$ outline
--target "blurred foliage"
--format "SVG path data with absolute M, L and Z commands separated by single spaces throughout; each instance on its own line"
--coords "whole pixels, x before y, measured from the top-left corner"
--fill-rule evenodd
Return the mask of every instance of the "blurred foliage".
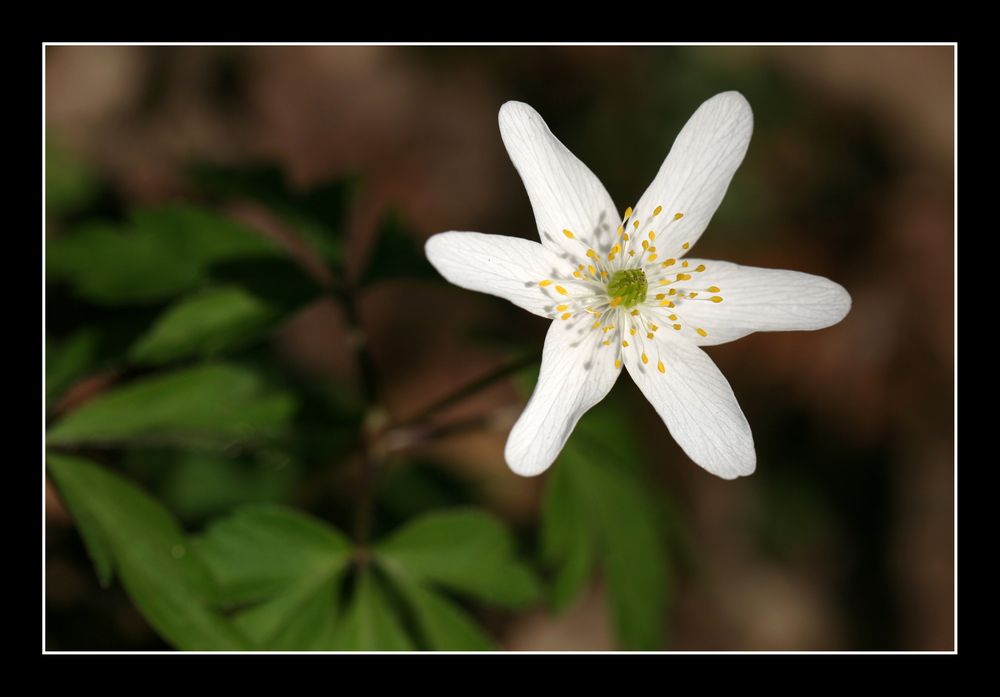
M 343 259 L 343 233 L 350 201 L 357 188 L 357 180 L 349 178 L 331 181 L 314 189 L 302 192 L 295 190 L 278 167 L 271 164 L 261 164 L 239 167 L 201 164 L 192 168 L 193 179 L 203 191 L 220 199 L 236 198 L 255 201 L 276 214 L 305 237 L 331 266 L 338 267 Z
M 640 465 L 643 459 L 630 436 L 631 428 L 622 411 L 602 404 L 583 417 L 555 466 L 549 480 L 544 509 L 542 536 L 542 556 L 554 570 L 550 601 L 557 611 L 565 609 L 576 598 L 595 565 L 600 566 L 609 591 L 609 598 L 616 631 L 623 648 L 635 650 L 654 650 L 662 647 L 662 634 L 670 589 L 662 521 Z
M 333 462 L 351 463 L 366 406 L 350 386 L 320 384 L 280 362 L 265 347 L 270 334 L 297 310 L 327 292 L 274 243 L 208 208 L 187 204 L 134 210 L 123 216 L 53 227 L 47 246 L 47 281 L 59 308 L 72 308 L 84 322 L 67 322 L 47 340 L 46 389 L 52 421 L 47 434 L 49 473 L 73 516 L 103 587 L 118 577 L 137 608 L 164 640 L 179 649 L 324 650 L 485 650 L 496 646 L 473 612 L 481 604 L 521 609 L 542 597 L 538 576 L 517 557 L 515 540 L 498 519 L 474 507 L 439 512 L 469 499 L 469 491 L 445 477 L 424 487 L 431 499 L 422 502 L 399 489 L 428 475 L 405 467 L 377 497 L 397 513 L 382 520 L 401 526 L 373 546 L 359 545 L 334 526 L 284 504 Z M 355 181 L 341 180 L 299 194 L 273 166 L 227 167 L 193 167 L 193 179 L 212 200 L 247 199 L 266 206 L 299 233 L 331 271 L 338 301 L 349 291 L 342 264 L 343 230 Z M 431 278 L 433 272 L 398 212 L 385 215 L 361 280 L 364 285 L 399 277 Z M 106 382 L 94 394 L 53 409 L 52 400 L 101 369 Z M 177 520 L 206 527 L 190 539 Z M 129 476 L 151 489 L 155 498 L 128 480 Z M 85 190 L 72 203 L 86 209 Z
M 97 304 L 118 305 L 145 304 L 166 299 L 197 288 L 208 281 L 210 265 L 224 260 L 267 257 L 279 253 L 275 245 L 259 235 L 248 232 L 244 226 L 209 211 L 188 206 L 173 206 L 134 212 L 124 225 L 96 223 L 48 241 L 46 254 L 48 280 L 67 282 L 80 297 Z

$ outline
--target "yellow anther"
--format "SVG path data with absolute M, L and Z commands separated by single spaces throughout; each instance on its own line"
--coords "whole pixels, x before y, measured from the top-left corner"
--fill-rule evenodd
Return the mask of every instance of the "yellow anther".
M 662 267 L 666 268 L 676 263 L 676 259 L 674 258 L 670 258 L 662 262 Z
M 716 293 L 720 292 L 720 288 L 716 286 L 712 286 L 708 287 L 707 291 L 709 292 Z
M 614 364 L 616 369 L 620 368 L 621 366 L 621 360 L 616 358 Z
M 606 340 L 602 342 L 602 345 L 606 346 L 610 346 L 610 340 Z
M 617 296 L 613 298 L 612 298 L 610 302 L 611 307 L 616 307 L 621 304 L 623 300 L 621 296 Z
M 568 309 L 568 305 L 562 304 L 564 305 L 559 305 L 556 307 L 556 311 L 560 312 L 564 312 Z
M 623 226 L 619 226 L 617 229 L 617 235 L 621 236 L 624 232 L 624 228 Z
M 633 326 L 633 328 L 630 328 L 630 335 L 635 336 L 636 334 L 636 330 Z
M 635 255 L 635 250 L 629 250 L 629 255 L 630 257 Z
M 608 272 L 606 271 L 601 271 L 600 274 L 601 278 L 605 278 L 608 276 Z
M 653 262 L 657 259 L 658 255 L 654 253 L 651 253 L 648 258 L 648 262 Z
M 654 336 L 652 332 L 648 332 L 646 336 L 647 336 L 647 339 L 651 340 L 655 337 Z
M 656 294 L 655 297 L 658 300 L 662 300 L 665 296 L 665 294 L 663 293 L 658 293 L 660 294 Z
M 682 264 L 682 267 L 686 268 L 689 266 L 689 262 L 687 260 L 683 260 L 681 266 Z
M 665 373 L 665 367 L 662 361 L 658 361 L 657 366 L 658 371 L 661 373 Z
M 700 328 L 696 328 L 696 331 L 699 335 L 703 337 L 707 337 L 707 333 L 704 329 Z
M 622 342 L 622 346 L 627 348 L 629 346 L 629 342 L 627 340 L 623 340 Z
M 651 231 L 648 232 L 648 236 L 651 241 L 655 239 L 655 232 L 651 230 Z
M 685 215 L 682 213 L 676 213 L 674 216 L 674 220 L 679 220 Z
M 675 330 L 680 331 L 682 327 L 681 324 L 678 324 L 676 323 L 672 325 L 672 328 Z
M 568 313 L 564 313 L 561 317 L 562 320 L 567 320 L 571 318 L 572 314 L 573 313 L 566 312 Z
M 671 301 L 667 300 L 662 300 L 658 303 L 660 307 L 673 307 L 674 304 Z
M 598 254 L 597 253 L 594 249 L 588 249 L 586 256 L 592 258 L 597 258 Z
M 566 237 L 570 239 L 574 239 L 575 235 L 569 230 L 564 228 L 563 233 Z
M 641 245 L 643 249 L 648 249 L 649 245 L 649 244 L 648 240 L 642 240 Z
M 627 208 L 624 213 L 624 219 L 626 220 L 631 217 L 633 210 L 631 207 L 627 207 Z
M 592 325 L 592 329 L 596 330 L 597 329 L 600 327 L 600 321 L 596 322 Z
M 596 271 L 593 265 L 588 265 L 587 268 L 590 275 L 596 275 Z
M 628 234 L 627 233 L 623 235 L 623 241 L 628 242 L 630 238 Z
M 639 220 L 634 220 L 633 223 L 634 229 L 638 229 L 640 225 L 640 224 Z
M 690 243 L 686 242 L 682 244 L 682 248 L 686 250 L 690 248 Z
M 641 356 L 641 359 L 644 364 L 647 364 L 648 362 L 648 358 L 645 352 L 643 352 Z
M 540 287 L 545 287 L 549 286 L 552 282 L 551 280 L 543 280 L 539 282 Z
M 659 327 L 658 326 L 654 324 L 649 324 L 650 328 L 653 332 L 657 331 Z
M 720 296 L 713 296 L 709 298 L 710 301 L 714 303 L 721 303 L 724 299 Z
M 582 273 L 581 275 L 580 271 L 574 271 L 572 275 L 576 278 L 581 279 L 582 279 Z
M 620 252 L 622 248 L 621 248 L 620 244 L 616 244 L 610 249 L 609 254 L 609 256 L 612 256 Z
M 650 246 L 647 251 L 652 252 L 656 252 L 656 247 L 654 246 Z
M 695 268 L 695 272 L 700 272 L 698 273 L 705 271 L 706 267 L 702 264 L 700 264 Z
M 677 294 L 677 290 L 675 289 L 670 289 L 666 295 L 673 296 Z
M 630 313 L 631 316 L 635 316 L 639 315 L 639 311 L 636 307 L 636 309 L 633 309 Z
M 662 206 L 657 206 L 654 210 L 652 215 L 655 217 L 655 216 L 659 215 L 662 211 Z
M 555 288 L 556 292 L 557 292 L 562 295 L 568 295 L 568 291 L 563 287 L 557 285 Z
M 671 314 L 667 317 L 672 321 L 676 321 L 677 320 L 677 316 L 675 314 Z
M 698 292 L 690 292 L 687 297 L 692 298 L 692 299 L 697 297 L 698 296 Z
M 676 279 L 680 281 L 690 280 L 693 277 L 689 274 L 683 273 L 679 273 L 676 275 Z

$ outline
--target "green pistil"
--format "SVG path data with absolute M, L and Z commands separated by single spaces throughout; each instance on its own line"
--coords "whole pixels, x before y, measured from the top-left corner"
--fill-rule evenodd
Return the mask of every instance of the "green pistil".
M 642 269 L 624 269 L 613 272 L 607 287 L 608 296 L 612 299 L 621 298 L 621 305 L 626 309 L 631 308 L 644 301 L 648 290 L 648 282 Z

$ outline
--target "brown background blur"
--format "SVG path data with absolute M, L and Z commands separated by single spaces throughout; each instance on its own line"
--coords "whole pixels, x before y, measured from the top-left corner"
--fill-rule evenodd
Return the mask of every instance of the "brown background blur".
M 277 161 L 301 187 L 355 172 L 364 180 L 349 230 L 351 259 L 363 260 L 372 228 L 387 205 L 398 206 L 421 238 L 451 229 L 533 237 L 531 206 L 498 136 L 497 110 L 509 98 L 530 102 L 556 135 L 602 179 L 619 208 L 634 203 L 654 174 L 679 128 L 702 100 L 727 89 L 742 90 L 755 110 L 755 136 L 721 209 L 699 244 L 697 256 L 817 273 L 842 283 L 853 295 L 853 310 L 843 323 L 821 332 L 755 335 L 708 351 L 729 379 L 752 426 L 758 450 L 758 473 L 732 483 L 713 478 L 687 460 L 628 379 L 615 388 L 627 395 L 657 480 L 680 509 L 685 534 L 667 636 L 671 649 L 951 649 L 953 644 L 953 128 L 953 48 L 937 47 L 48 47 L 46 71 L 46 114 L 48 133 L 107 177 L 120 196 L 135 206 L 187 197 L 184 167 L 192 161 Z M 363 309 L 392 412 L 402 418 L 502 362 L 502 352 L 467 340 L 469 326 L 501 328 L 540 348 L 546 322 L 456 288 L 398 282 L 378 287 L 365 298 Z M 493 509 L 519 525 L 536 522 L 543 480 L 515 478 L 503 464 L 503 442 L 524 401 L 511 384 L 500 384 L 453 412 L 498 410 L 495 428 L 442 441 L 432 453 L 475 481 Z M 97 591 L 85 558 L 49 557 L 49 610 L 56 638 L 73 635 L 72 623 L 108 615 L 109 647 L 155 647 L 155 639 L 129 604 Z M 598 580 L 567 615 L 523 614 L 504 626 L 500 643 L 510 649 L 603 649 L 613 644 Z M 351 362 L 338 336 L 336 307 L 320 302 L 299 313 L 278 335 L 279 350 L 319 374 L 355 381 Z M 53 499 L 49 509 L 50 536 L 71 535 L 71 523 Z M 267 229 L 270 221 L 250 210 L 233 212 Z

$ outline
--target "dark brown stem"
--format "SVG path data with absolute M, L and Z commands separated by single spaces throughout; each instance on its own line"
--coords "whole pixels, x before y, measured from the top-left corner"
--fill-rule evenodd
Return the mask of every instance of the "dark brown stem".
M 539 361 L 539 355 L 526 355 L 501 366 L 487 374 L 463 386 L 421 410 L 417 415 L 397 423 L 397 427 L 409 426 L 421 422 L 428 416 L 460 402 L 468 397 L 502 379 Z

